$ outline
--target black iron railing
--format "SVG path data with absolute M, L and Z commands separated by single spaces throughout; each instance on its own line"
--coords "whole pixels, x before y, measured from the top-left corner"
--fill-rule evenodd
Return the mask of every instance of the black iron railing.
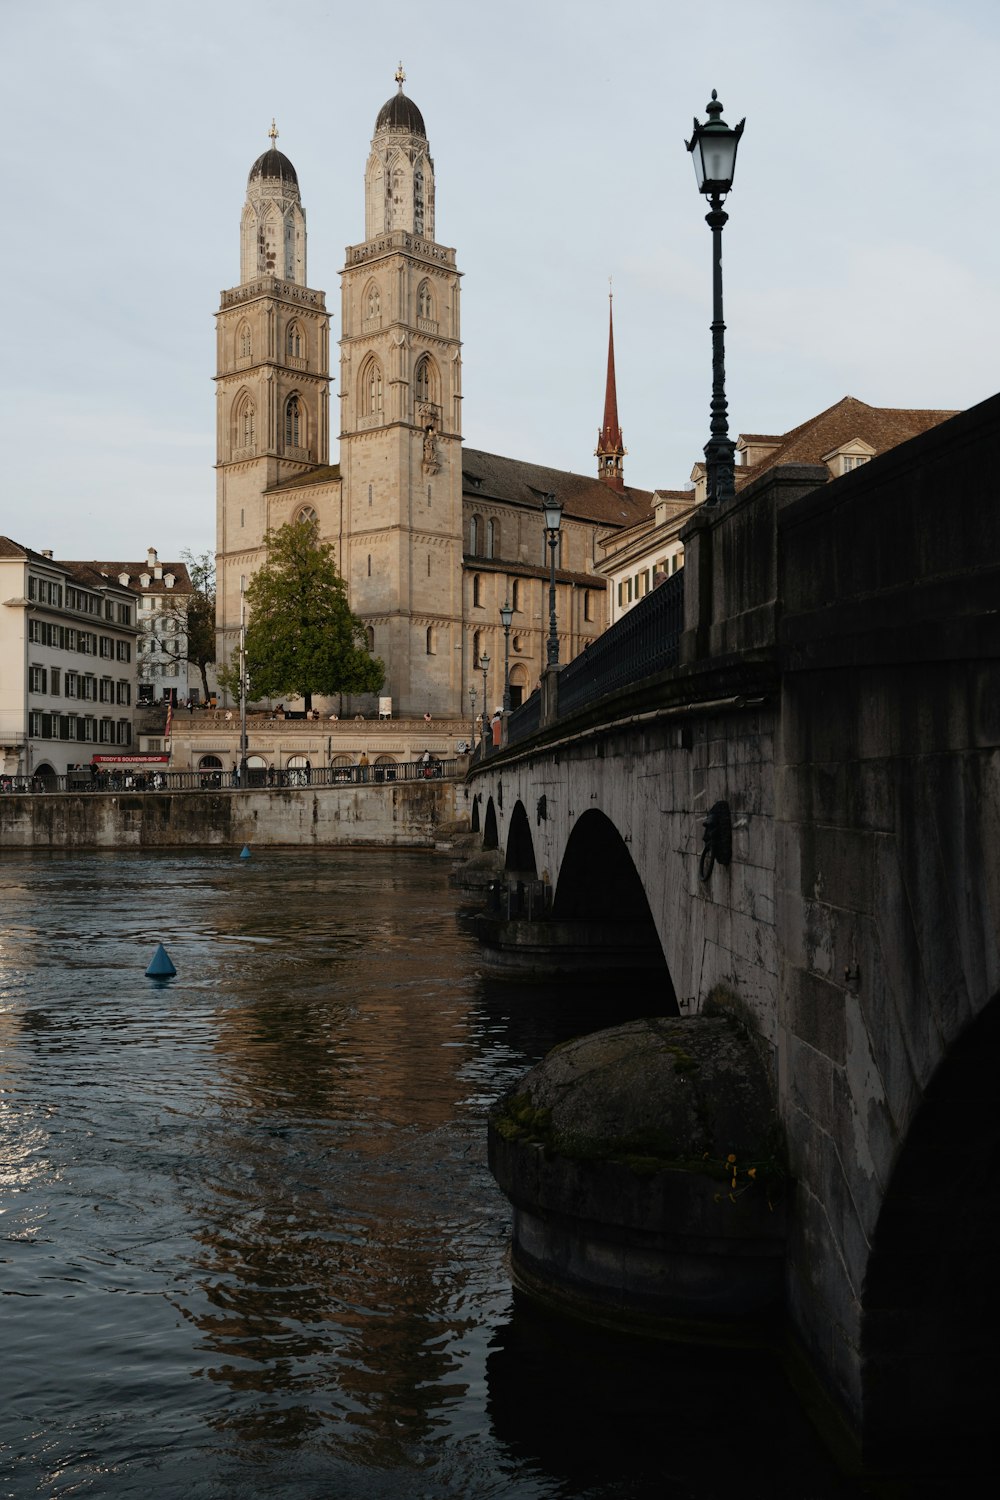
M 180 792 L 214 790 L 241 790 L 239 772 L 208 768 L 186 771 L 122 768 L 92 772 L 88 769 L 71 771 L 64 775 L 28 776 L 0 775 L 0 795 L 64 793 Z M 452 759 L 387 764 L 349 765 L 318 768 L 291 767 L 283 769 L 247 767 L 245 789 L 265 790 L 346 785 L 382 785 L 405 781 L 433 780 L 457 776 L 460 762 Z
M 511 713 L 507 722 L 507 744 L 516 743 L 529 737 L 537 731 L 540 725 L 541 705 L 541 690 L 536 690 L 522 705 Z
M 680 638 L 683 627 L 684 574 L 681 568 L 630 609 L 626 614 L 562 669 L 558 678 L 558 710 L 560 718 L 601 697 L 677 664 Z M 541 694 L 537 690 L 522 706 L 510 715 L 507 725 L 507 744 L 517 743 L 530 737 L 540 728 Z
M 628 613 L 568 664 L 559 675 L 559 712 L 561 716 L 607 694 L 677 664 L 683 620 L 683 598 L 684 576 L 682 568 L 639 601 Z

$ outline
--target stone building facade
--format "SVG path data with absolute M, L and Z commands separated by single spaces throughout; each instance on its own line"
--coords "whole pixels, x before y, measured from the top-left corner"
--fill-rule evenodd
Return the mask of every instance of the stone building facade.
M 0 536 L 0 768 L 5 786 L 31 784 L 47 786 L 71 767 L 90 762 L 93 756 L 127 754 L 132 747 L 135 691 L 136 595 L 125 585 L 102 574 L 93 563 L 56 561 L 50 552 L 37 552 Z
M 500 702 L 505 642 L 498 611 L 507 598 L 515 611 L 510 644 L 514 702 L 534 688 L 545 660 L 548 567 L 540 507 L 543 495 L 553 492 L 564 504 L 557 607 L 561 659 L 568 660 L 607 625 L 606 580 L 596 572 L 599 537 L 636 522 L 649 511 L 649 494 L 625 487 L 620 454 L 593 478 L 463 448 L 460 281 L 455 251 L 436 239 L 434 166 L 421 112 L 404 93 L 401 71 L 397 90 L 377 115 L 365 176 L 364 240 L 348 247 L 342 273 L 338 461 L 331 463 L 329 322 L 324 293 L 307 285 L 305 216 L 294 166 L 273 144 L 251 167 L 241 229 L 241 283 L 222 294 L 217 340 L 217 532 L 219 661 L 230 660 L 238 641 L 241 586 L 266 559 L 266 533 L 293 519 L 315 519 L 320 537 L 332 545 L 355 613 L 365 621 L 370 649 L 386 663 L 385 693 L 397 714 L 465 714 L 471 687 L 481 690 L 480 656 L 493 658 L 492 698 Z

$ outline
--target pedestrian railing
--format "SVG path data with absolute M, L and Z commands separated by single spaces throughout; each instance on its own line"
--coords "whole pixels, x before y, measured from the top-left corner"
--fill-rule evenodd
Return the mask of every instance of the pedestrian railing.
M 606 695 L 677 664 L 684 611 L 684 574 L 681 568 L 631 608 L 627 614 L 596 639 L 559 672 L 557 684 L 559 718 L 569 714 Z M 541 691 L 537 691 L 507 718 L 506 744 L 514 744 L 532 737 L 541 728 Z
M 193 771 L 156 770 L 127 768 L 112 770 L 73 770 L 65 775 L 26 776 L 0 775 L 0 795 L 35 795 L 45 793 L 150 793 L 229 790 L 281 790 L 350 785 L 385 786 L 400 782 L 427 781 L 456 777 L 466 764 L 455 759 L 424 761 L 420 759 L 411 762 L 338 765 L 329 767 L 247 768 L 244 782 L 238 770 L 204 768 Z

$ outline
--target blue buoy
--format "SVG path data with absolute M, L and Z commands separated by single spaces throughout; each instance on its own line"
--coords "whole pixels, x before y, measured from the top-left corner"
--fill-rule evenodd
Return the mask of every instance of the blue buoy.
M 240 855 L 240 859 L 249 859 L 251 856 L 251 852 L 248 845 L 244 845 Z
M 155 952 L 145 973 L 146 977 L 163 978 L 171 977 L 176 975 L 176 969 L 161 942 Z

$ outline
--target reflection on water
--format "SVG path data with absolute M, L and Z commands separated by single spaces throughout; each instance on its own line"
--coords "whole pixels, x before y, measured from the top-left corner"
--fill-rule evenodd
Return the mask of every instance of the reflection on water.
M 0 1495 L 349 1497 L 711 1497 L 765 1473 L 770 1496 L 850 1494 L 830 1473 L 776 1375 L 735 1357 L 646 1348 L 554 1327 L 512 1304 L 505 1264 L 509 1211 L 485 1168 L 485 1114 L 494 1097 L 556 1040 L 625 1015 L 613 996 L 489 986 L 476 974 L 476 946 L 459 926 L 444 864 L 422 854 L 340 852 L 254 855 L 5 856 L 0 863 L 0 1275 L 3 1348 L 0 1377 Z M 790 1468 L 763 1463 L 769 1449 L 754 1429 L 763 1393 L 792 1443 Z M 162 940 L 179 970 L 171 982 L 145 980 L 144 967 Z M 736 1431 L 733 1465 L 716 1462 L 722 1433 Z

